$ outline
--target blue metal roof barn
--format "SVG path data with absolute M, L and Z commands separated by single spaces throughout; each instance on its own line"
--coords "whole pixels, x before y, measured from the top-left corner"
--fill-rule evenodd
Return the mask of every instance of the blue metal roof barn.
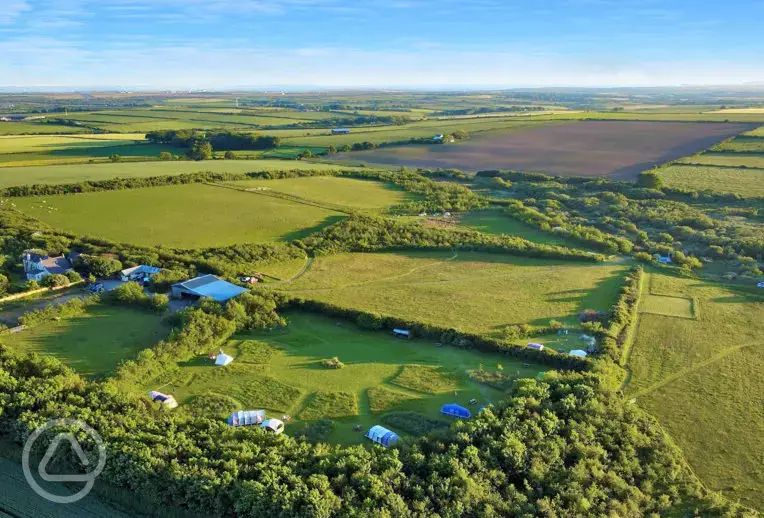
M 172 285 L 171 289 L 173 298 L 194 297 L 208 297 L 220 302 L 224 302 L 249 290 L 223 280 L 213 275 L 209 274 Z
M 469 409 L 463 407 L 457 404 L 445 404 L 441 409 L 440 413 L 444 415 L 463 419 L 467 419 L 471 417 L 471 413 Z
M 387 447 L 396 445 L 400 437 L 395 433 L 379 425 L 375 425 L 370 428 L 366 435 L 366 437 L 383 446 Z

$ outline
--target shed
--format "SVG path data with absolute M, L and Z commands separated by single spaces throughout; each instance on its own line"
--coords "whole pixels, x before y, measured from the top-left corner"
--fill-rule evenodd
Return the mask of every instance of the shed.
M 443 405 L 440 411 L 441 414 L 462 419 L 467 419 L 471 417 L 471 413 L 469 409 L 463 407 L 457 404 L 447 404 Z
M 216 356 L 215 363 L 216 366 L 225 366 L 229 364 L 233 361 L 233 357 L 230 356 L 226 354 L 220 348 L 218 355 Z
M 371 427 L 365 436 L 371 440 L 383 446 L 387 447 L 396 445 L 399 439 L 398 435 L 385 427 L 378 425 L 376 425 Z
M 155 402 L 159 401 L 164 408 L 173 409 L 177 407 L 178 403 L 172 395 L 168 395 L 157 391 L 150 391 L 149 395 L 152 399 Z
M 274 418 L 269 418 L 263 422 L 260 426 L 260 428 L 277 435 L 282 433 L 284 430 L 284 424 L 281 420 Z
M 393 329 L 393 335 L 397 337 L 407 338 L 411 338 L 411 331 L 409 330 L 402 329 L 398 328 L 394 328 L 396 329 Z
M 332 134 L 335 135 L 341 135 L 348 134 L 350 133 L 350 129 L 346 128 L 335 128 L 333 129 L 332 130 Z
M 532 342 L 527 344 L 527 348 L 534 349 L 534 350 L 543 351 L 544 347 L 544 345 L 539 343 L 534 343 Z
M 587 357 L 587 352 L 583 350 L 572 350 L 568 353 L 572 356 L 583 358 Z
M 209 274 L 201 276 L 179 283 L 172 285 L 171 289 L 172 297 L 177 299 L 182 298 L 194 298 L 196 299 L 206 297 L 211 298 L 219 302 L 224 302 L 249 290 L 223 280 L 213 275 Z
M 256 425 L 261 424 L 266 418 L 266 414 L 265 410 L 253 410 L 249 411 L 242 411 L 234 412 L 228 417 L 227 422 L 230 425 L 234 427 Z

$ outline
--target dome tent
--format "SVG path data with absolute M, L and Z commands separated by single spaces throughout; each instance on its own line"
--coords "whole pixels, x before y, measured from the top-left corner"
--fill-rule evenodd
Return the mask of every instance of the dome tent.
M 234 427 L 256 425 L 265 422 L 266 414 L 265 410 L 253 410 L 251 411 L 240 411 L 232 413 L 227 420 L 228 424 Z
M 379 425 L 375 425 L 370 428 L 366 435 L 367 438 L 383 446 L 387 447 L 396 445 L 400 437 L 395 433 Z
M 467 419 L 471 417 L 471 413 L 469 409 L 463 407 L 457 404 L 445 404 L 441 409 L 440 413 L 447 416 L 459 418 L 463 419 Z

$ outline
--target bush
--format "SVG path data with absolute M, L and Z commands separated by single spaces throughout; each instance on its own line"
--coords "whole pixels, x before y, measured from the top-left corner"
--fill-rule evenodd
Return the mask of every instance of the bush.
M 82 276 L 77 272 L 73 270 L 69 270 L 71 271 L 67 272 L 66 276 L 70 282 L 71 283 L 82 281 Z
M 52 274 L 44 277 L 40 283 L 42 286 L 51 288 L 56 287 L 66 286 L 70 283 L 69 279 L 66 275 L 58 274 Z
M 334 369 L 339 369 L 344 368 L 345 364 L 341 362 L 337 356 L 330 359 L 325 359 L 321 362 L 324 367 Z
M 231 151 L 229 150 L 224 153 L 224 158 L 227 159 L 235 159 L 235 154 Z
M 34 280 L 28 280 L 25 284 L 25 291 L 31 291 L 36 290 L 40 288 L 40 284 L 36 281 Z
M 169 307 L 169 297 L 164 294 L 152 294 L 149 299 L 149 308 L 158 313 L 165 312 Z
M 94 275 L 97 277 L 108 277 L 117 272 L 123 269 L 123 265 L 119 260 L 107 257 L 84 254 L 81 254 L 78 259 L 79 264 L 84 268 L 86 272 Z

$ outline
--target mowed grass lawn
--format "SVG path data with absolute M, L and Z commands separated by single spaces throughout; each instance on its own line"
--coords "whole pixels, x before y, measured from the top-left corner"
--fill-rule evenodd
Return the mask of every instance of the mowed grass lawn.
M 668 187 L 696 190 L 709 190 L 724 193 L 731 193 L 746 196 L 764 196 L 764 169 L 738 168 L 706 166 L 695 166 L 675 165 L 660 169 L 660 176 Z
M 268 332 L 262 331 L 240 334 L 223 346 L 223 350 L 235 358 L 227 367 L 217 367 L 204 355 L 192 361 L 179 363 L 177 371 L 140 389 L 154 389 L 173 394 L 187 412 L 199 413 L 196 403 L 200 396 L 218 398 L 223 404 L 215 406 L 220 418 L 235 410 L 266 409 L 269 416 L 280 417 L 286 413 L 294 419 L 287 425 L 287 433 L 292 434 L 307 423 L 327 416 L 337 421 L 330 439 L 334 442 L 355 443 L 364 442 L 363 434 L 372 424 L 379 424 L 381 415 L 391 411 L 413 411 L 436 419 L 444 403 L 458 403 L 469 407 L 469 400 L 475 398 L 483 405 L 504 397 L 501 392 L 470 380 L 466 371 L 482 367 L 496 369 L 500 363 L 507 375 L 527 377 L 535 376 L 543 367 L 501 356 L 448 347 L 438 347 L 430 341 L 397 339 L 387 332 L 370 332 L 359 329 L 352 322 L 335 320 L 321 315 L 293 311 L 286 315 L 289 321 L 288 327 Z M 345 366 L 339 369 L 327 368 L 321 362 L 336 356 Z M 429 381 L 425 390 L 411 380 L 412 374 L 415 382 L 422 373 Z M 352 430 L 355 424 L 362 425 L 363 433 Z
M 565 246 L 571 248 L 585 248 L 580 245 L 567 240 L 561 236 L 548 232 L 544 232 L 532 226 L 528 225 L 497 210 L 482 210 L 467 213 L 459 217 L 458 223 L 461 226 L 490 234 L 505 234 L 519 236 L 536 243 Z
M 208 247 L 250 242 L 268 242 L 298 238 L 339 219 L 341 214 L 325 209 L 285 200 L 206 184 L 184 185 L 79 194 L 38 197 L 14 198 L 11 203 L 19 210 L 59 229 L 76 234 L 95 236 L 115 241 L 143 245 L 159 245 L 182 248 Z
M 629 364 L 632 375 L 625 394 L 657 418 L 675 440 L 698 475 L 712 489 L 722 491 L 735 500 L 760 508 L 764 499 L 764 407 L 761 403 L 764 386 L 761 375 L 764 370 L 764 300 L 713 283 L 652 273 L 646 279 L 643 295 L 692 299 L 698 305 L 694 320 L 641 312 Z M 657 308 L 641 308 L 651 312 Z
M 128 308 L 104 306 L 90 306 L 85 315 L 43 324 L 5 337 L 3 341 L 16 350 L 54 356 L 83 375 L 104 376 L 110 374 L 121 361 L 133 359 L 140 350 L 150 347 L 166 336 L 170 328 L 163 323 L 162 317 L 148 312 Z
M 280 285 L 276 288 L 300 296 L 387 315 L 414 320 L 474 333 L 499 334 L 504 325 L 525 323 L 546 325 L 550 319 L 562 320 L 572 325 L 577 324 L 577 313 L 586 308 L 607 310 L 615 300 L 627 267 L 623 265 L 606 265 L 512 257 L 497 254 L 462 252 L 455 256 L 448 252 L 345 254 L 317 258 L 307 273 L 290 283 Z
M 171 175 L 208 171 L 219 173 L 241 173 L 271 171 L 318 170 L 338 170 L 338 165 L 297 161 L 273 160 L 218 160 L 198 162 L 194 161 L 156 161 L 74 165 L 56 165 L 0 168 L 0 187 L 16 186 L 31 184 L 56 184 L 103 180 L 121 177 L 145 177 Z
M 275 191 L 298 197 L 303 199 L 332 204 L 354 209 L 371 210 L 380 209 L 415 199 L 413 196 L 394 185 L 376 181 L 326 176 L 307 177 L 272 180 L 254 180 L 230 182 L 231 186 L 259 191 Z

